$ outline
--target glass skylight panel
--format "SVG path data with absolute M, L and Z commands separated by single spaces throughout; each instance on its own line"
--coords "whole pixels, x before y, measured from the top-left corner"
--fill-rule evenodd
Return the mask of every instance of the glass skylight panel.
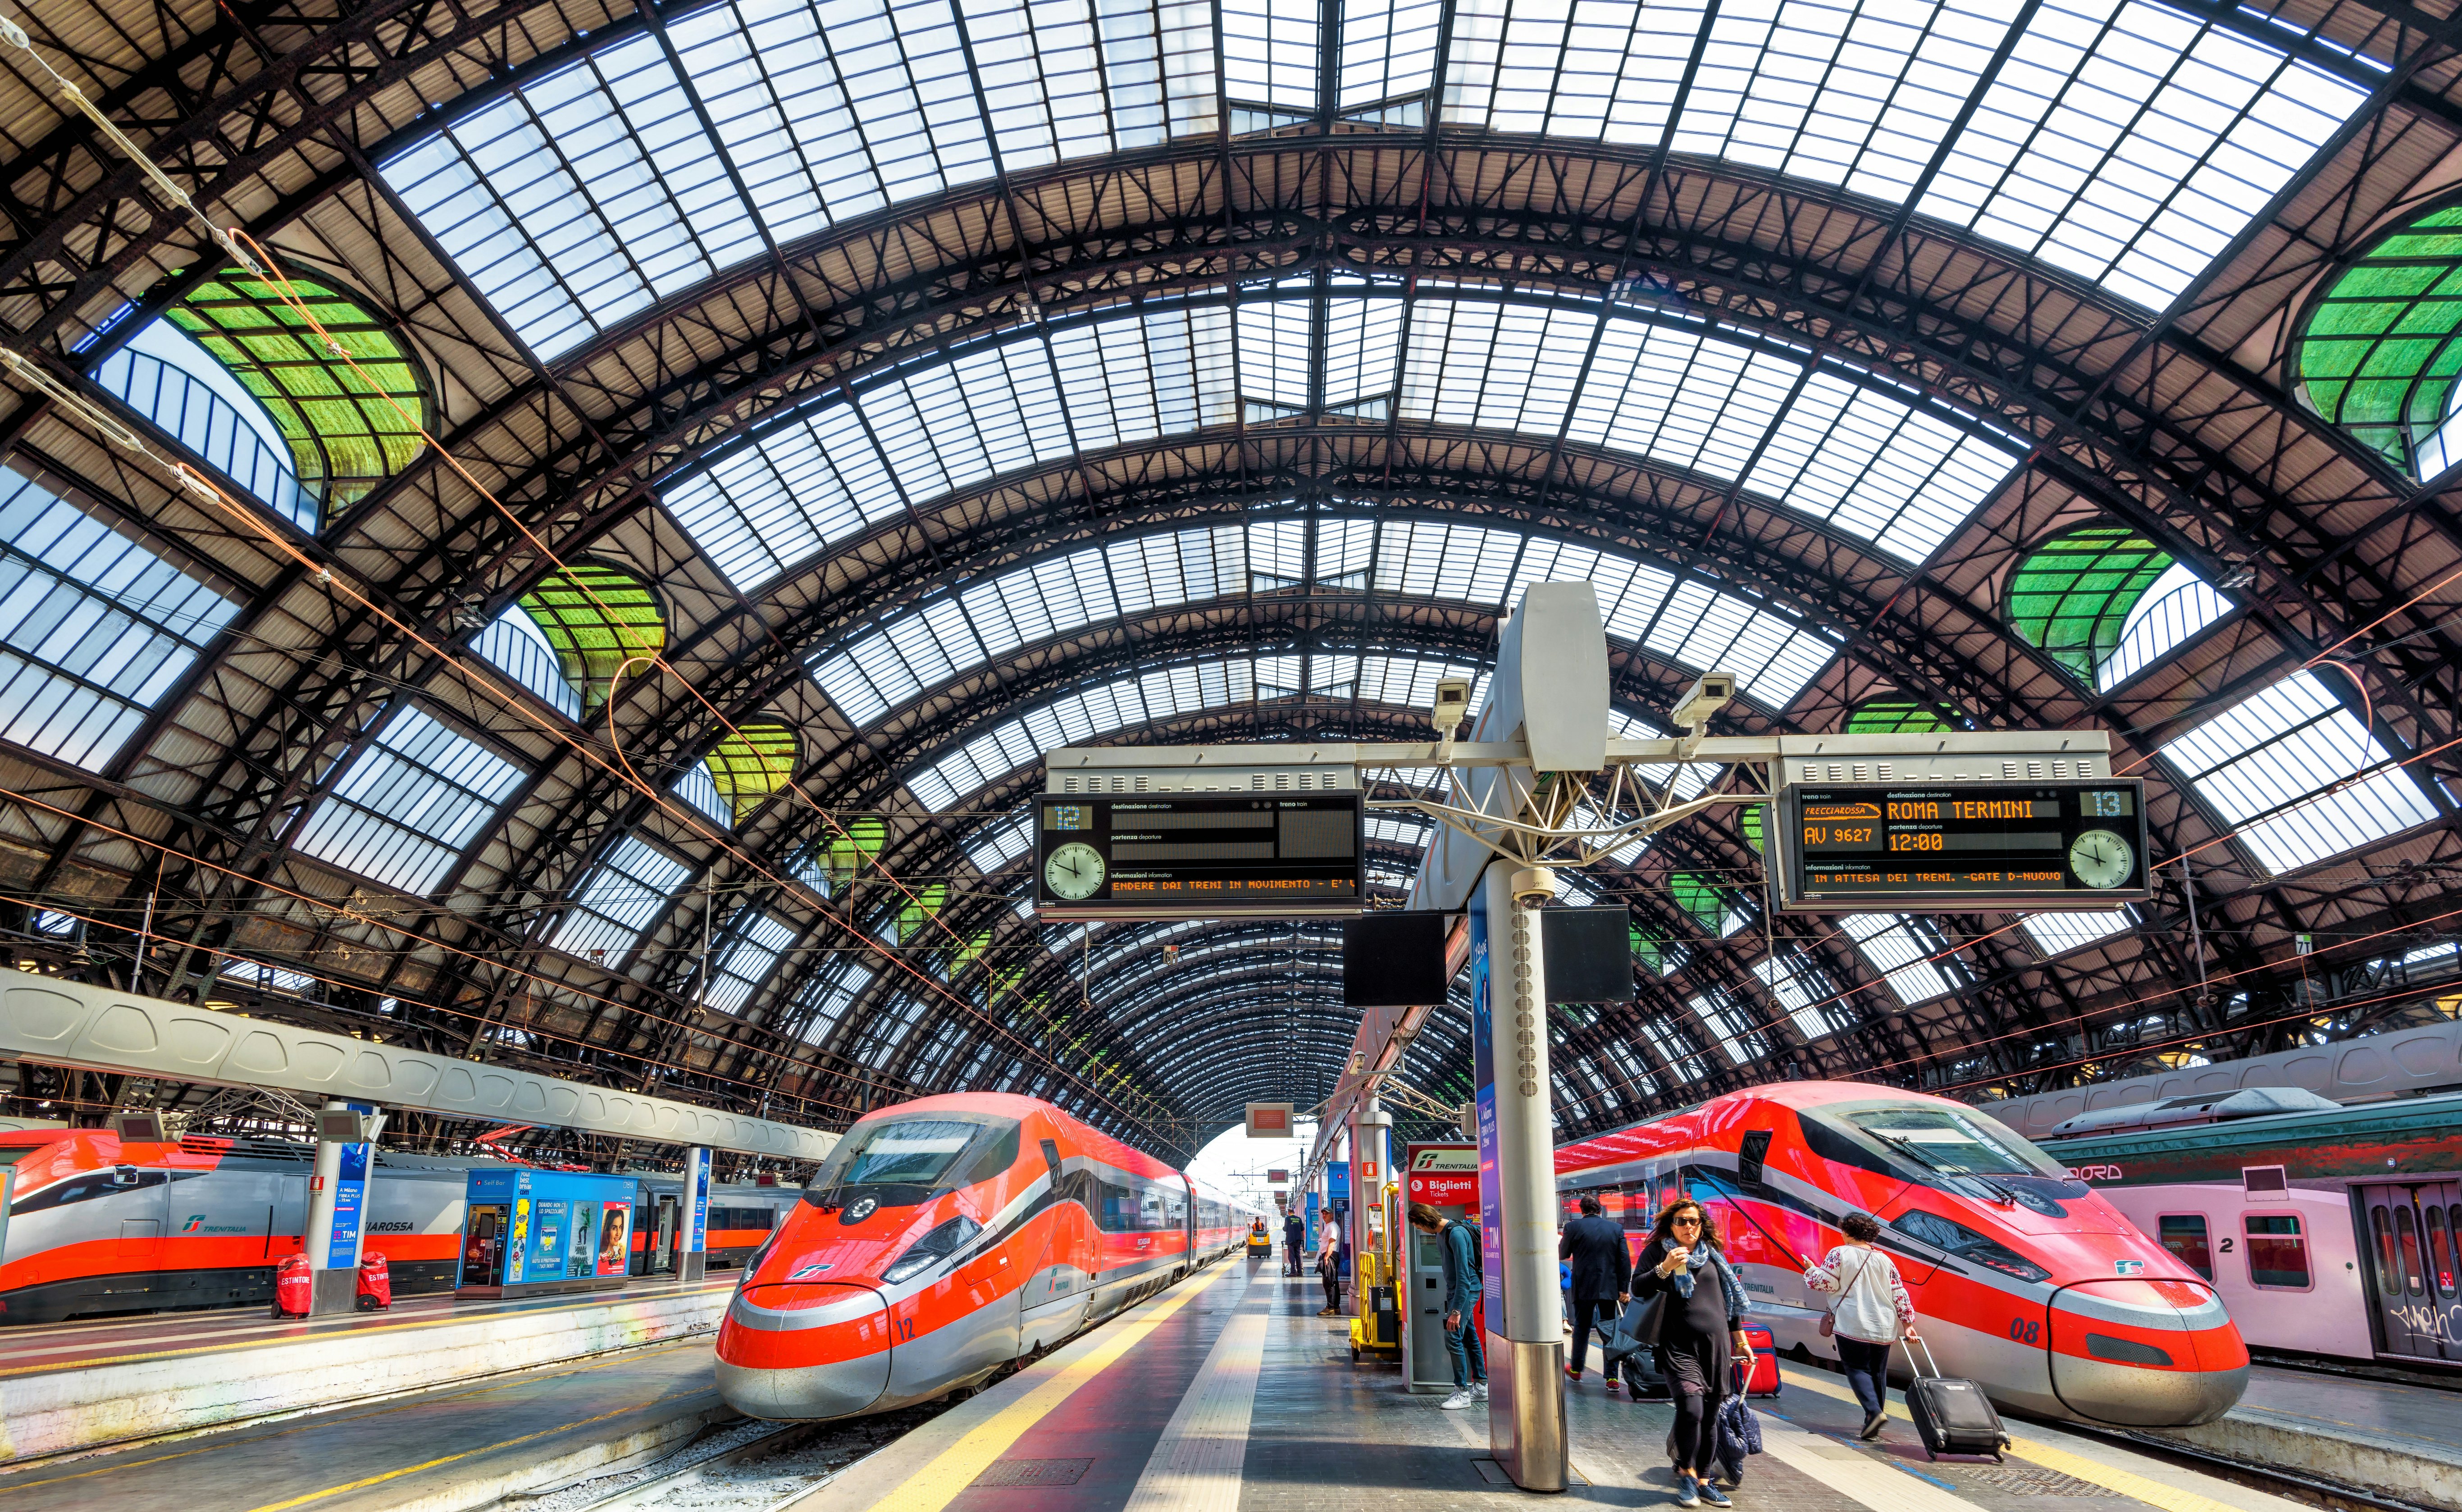
M 1688 1006 L 1703 1021 L 1732 1063 L 1739 1066 L 1768 1057 L 1769 1048 L 1764 1036 L 1757 1029 L 1747 1009 L 1721 987 L 1714 986 L 1690 1000 Z
M 1241 397 L 1302 410 L 1310 404 L 1314 359 L 1314 302 L 1307 299 L 1265 299 L 1240 303 L 1236 313 Z
M 1674 1076 L 1682 1081 L 1696 1081 L 1707 1075 L 1707 1067 L 1691 1045 L 1689 1038 L 1679 1026 L 1654 1018 L 1644 1018 L 1641 1026 L 1652 1047 Z
M 672 786 L 671 791 L 715 822 L 723 830 L 733 830 L 736 821 L 733 807 L 721 792 L 705 762 L 695 762 Z
M 1998 488 L 2021 459 L 1937 418 L 1828 371 L 1815 371 L 1777 426 L 1744 486 L 1869 540 L 1910 565 L 1926 560 Z
M 2160 755 L 2188 777 L 2198 793 L 2271 872 L 2284 873 L 2435 819 L 2434 807 L 2408 769 L 2394 766 L 2379 741 L 2309 673 L 2302 670 L 2166 745 Z
M 1079 448 L 1089 451 L 1233 421 L 1238 400 L 1230 313 L 1216 306 L 1071 327 L 1051 335 L 1050 346 L 1063 401 Z
M 1119 612 L 1134 613 L 1244 593 L 1248 588 L 1248 533 L 1235 527 L 1145 535 L 1109 545 L 1103 550 L 1119 600 Z
M 293 849 L 405 893 L 425 896 L 441 883 L 463 851 L 522 784 L 518 767 L 416 708 L 403 708 L 387 722 L 381 734 L 356 760 L 297 832 Z
M 660 298 L 764 250 L 760 233 L 656 36 L 638 34 L 527 84 L 381 164 L 380 174 L 484 296 L 541 357 L 553 356 Z
M 1948 155 L 1918 208 L 2086 277 L 2149 309 L 2161 309 L 2195 278 L 2365 99 L 2358 86 L 2230 30 L 2144 0 L 2045 0 Z
M 1413 822 L 1391 811 L 1372 811 L 1366 820 L 1366 833 L 1371 840 L 1414 849 L 1424 849 L 1429 837 L 1429 826 Z
M 1390 394 L 1394 390 L 1406 312 L 1405 302 L 1397 298 L 1331 297 L 1327 301 L 1324 383 L 1326 407 L 1335 410 Z
M 1056 747 L 1086 743 L 1127 726 L 1203 709 L 1254 701 L 1254 670 L 1245 659 L 1187 664 L 1064 696 L 999 725 L 908 776 L 907 787 L 933 812 L 946 811 Z
M 1690 667 L 1737 672 L 1741 691 L 1770 709 L 1784 709 L 1823 670 L 1839 647 L 1815 628 L 1755 608 L 1747 601 L 1690 581 L 1679 584 L 1643 644 Z
M 2127 931 L 2134 922 L 2126 909 L 2116 907 L 2106 911 L 2047 912 L 2026 915 L 2020 919 L 2024 930 L 2047 960 Z
M 1437 681 L 1451 677 L 1473 680 L 1472 708 L 1482 705 L 1488 676 L 1484 669 L 1460 663 L 1400 657 L 1366 656 L 1355 659 L 1357 697 L 1364 702 L 1380 702 L 1416 711 L 1433 706 Z M 1320 673 L 1318 680 L 1321 684 L 1328 680 Z M 1319 657 L 1320 663 L 1334 659 Z
M 802 992 L 799 1005 L 810 1014 L 798 1037 L 806 1044 L 824 1046 L 843 1013 L 873 981 L 870 971 L 849 961 L 833 970 L 826 969 L 816 973 L 811 983 Z
M 1215 128 L 1214 41 L 1207 7 L 1183 1 L 1158 6 L 1145 0 L 1045 0 L 1027 7 L 1004 0 L 962 0 L 965 26 L 1002 162 L 1009 171 L 1119 150 L 1155 145 L 1169 138 Z
M 736 937 L 721 958 L 701 997 L 705 1005 L 729 1013 L 741 1007 L 771 975 L 783 952 L 793 943 L 795 933 L 788 926 L 759 911 L 751 911 L 747 920 L 739 920 Z
M 662 501 L 720 571 L 738 588 L 747 592 L 829 545 L 898 511 L 903 506 L 884 462 L 852 405 L 833 401 L 804 410 L 720 455 L 712 464 L 661 489 Z
M 1786 175 L 1838 184 L 1896 205 L 1913 188 L 1976 85 L 2016 12 L 2015 6 L 1934 5 L 1907 0 L 1886 5 L 1844 5 L 1814 0 L 1733 0 L 1722 5 L 1673 141 L 1673 149 L 1769 168 Z
M 1031 850 L 1033 845 L 1030 809 L 1023 809 L 1007 818 L 983 827 L 965 842 L 966 854 L 979 873 L 988 876 Z
M 866 387 L 856 401 L 900 488 L 909 499 L 929 500 L 991 476 L 1069 454 L 1071 443 L 1042 341 L 1031 336 L 963 354 L 950 362 L 910 366 L 889 381 Z
M 1242 587 L 1260 593 L 1305 584 L 1307 577 L 1307 521 L 1293 519 L 1264 522 L 1247 528 L 1244 543 L 1249 565 L 1249 575 L 1246 584 L 1218 591 L 1236 594 Z M 1234 529 L 1222 529 L 1208 532 L 1182 532 L 1184 536 L 1197 537 L 1209 533 L 1219 540 L 1226 536 L 1238 544 L 1242 533 Z
M 583 712 L 580 696 L 566 677 L 556 652 L 529 616 L 517 605 L 510 607 L 470 642 L 471 649 L 511 676 L 526 689 L 577 723 Z
M 1648 1069 L 1627 1043 L 1610 1039 L 1605 1046 L 1608 1055 L 1621 1075 L 1626 1091 L 1655 1096 L 1659 1090 L 1657 1078 Z
M 2097 687 L 2106 692 L 2192 639 L 2230 612 L 2230 603 L 2199 578 L 2185 563 L 2175 562 L 2146 589 L 2125 618 L 2117 645 L 2097 669 Z
M 1701 23 L 1704 7 L 1690 0 L 1646 5 L 1637 0 L 1587 0 L 1576 9 L 1555 0 L 1457 0 L 1446 76 L 1444 120 L 1494 129 L 1655 145 L 1660 139 Z
M 1319 49 L 1320 0 L 1220 0 L 1224 95 L 1231 98 L 1303 112 L 1315 109 Z
M 1651 456 L 1674 465 L 1726 480 L 1741 472 L 1803 372 L 1803 362 L 1774 353 L 1654 323 L 1610 318 L 1602 334 L 1589 377 L 1566 428 L 1566 439 Z
M 1952 989 L 1952 982 L 1914 935 L 1904 916 L 1877 914 L 1848 914 L 1840 916 L 1840 925 L 1875 969 L 1881 972 L 1901 1003 L 1911 1005 L 1941 996 Z
M 629 834 L 605 855 L 574 897 L 549 942 L 568 954 L 611 965 L 621 962 L 689 875 L 685 865 Z
M 1373 587 L 1382 594 L 1445 598 L 1486 605 L 1501 605 L 1524 539 L 1515 532 L 1423 520 L 1396 519 L 1385 521 L 1375 561 Z
M 1817 960 L 1805 953 L 1789 951 L 1775 960 L 1763 959 L 1750 968 L 1794 1022 L 1808 1042 L 1854 1026 L 1855 1017 L 1848 1004 L 1836 999 L 1836 987 Z
M 14 470 L 0 469 L 0 738 L 91 770 L 102 770 L 236 613 L 238 605 Z
M 1555 434 L 1562 426 L 1599 317 L 1592 312 L 1496 303 L 1420 300 L 1412 312 L 1402 368 L 1400 412 L 1405 418 L 1481 428 Z
M 1439 0 L 1344 0 L 1341 10 L 1339 71 L 1339 105 L 1346 110 L 1426 91 L 1433 81 L 1436 40 L 1442 10 Z

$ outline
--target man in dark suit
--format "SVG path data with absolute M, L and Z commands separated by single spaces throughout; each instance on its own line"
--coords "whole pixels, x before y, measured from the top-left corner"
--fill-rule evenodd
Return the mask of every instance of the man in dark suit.
M 1296 1277 L 1303 1275 L 1302 1257 L 1305 1246 L 1305 1220 L 1296 1213 L 1287 1213 L 1284 1223 L 1285 1274 Z
M 1599 1200 L 1590 1195 L 1580 1199 L 1581 1216 L 1563 1229 L 1559 1258 L 1570 1264 L 1573 1334 L 1571 1360 L 1566 1367 L 1568 1377 L 1577 1382 L 1582 1376 L 1594 1320 L 1613 1323 L 1623 1303 L 1630 1300 L 1631 1256 L 1621 1224 L 1604 1218 Z M 1610 1371 L 1608 1384 L 1612 1390 L 1617 1382 Z

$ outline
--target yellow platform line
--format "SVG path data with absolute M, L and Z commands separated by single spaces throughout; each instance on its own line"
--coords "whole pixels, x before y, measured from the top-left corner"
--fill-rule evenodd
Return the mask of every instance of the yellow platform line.
M 939 1512 L 1011 1448 L 1020 1437 L 1189 1303 L 1236 1273 L 1229 1270 L 1165 1302 L 1153 1303 L 1114 1326 L 1114 1330 L 1091 1350 L 965 1435 L 875 1503 L 871 1512 Z
M 2170 1512 L 2246 1512 L 2242 1507 L 2171 1485 L 2013 1433 L 2010 1453 L 2039 1465 L 2063 1473 Z M 1850 1389 L 1815 1372 L 1803 1371 L 1785 1373 L 1785 1384 L 1802 1387 L 1848 1403 L 1856 1401 Z M 1891 1417 L 1911 1421 L 1910 1415 L 1899 1401 L 1891 1400 L 1885 1409 Z

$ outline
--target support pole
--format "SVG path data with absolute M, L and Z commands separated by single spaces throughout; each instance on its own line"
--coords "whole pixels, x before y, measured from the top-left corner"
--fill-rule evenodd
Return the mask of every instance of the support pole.
M 688 1284 L 702 1281 L 705 1274 L 706 1226 L 712 1155 L 708 1148 L 697 1147 L 685 1151 L 682 1202 L 682 1221 L 679 1229 L 676 1271 L 680 1281 Z
M 1375 1311 L 1371 1287 L 1392 1285 L 1392 1276 L 1379 1273 L 1375 1260 L 1388 1239 L 1380 1230 L 1383 1220 L 1382 1185 L 1390 1177 L 1389 1152 L 1392 1118 L 1379 1105 L 1371 1099 L 1354 1109 L 1350 1121 L 1350 1171 L 1352 1199 L 1349 1220 L 1352 1258 L 1352 1288 L 1353 1316 L 1372 1320 Z
M 345 1314 L 356 1310 L 357 1276 L 365 1237 L 373 1143 L 328 1141 L 320 1136 L 314 1159 L 305 1246 L 312 1271 L 311 1316 Z M 335 1100 L 324 1104 L 327 1112 L 373 1114 L 372 1106 Z
M 1557 1493 L 1567 1486 L 1568 1449 L 1555 1234 L 1555 1191 L 1544 978 L 1539 910 L 1553 894 L 1549 870 L 1500 861 L 1487 867 L 1470 902 L 1472 996 L 1480 1170 L 1484 1325 L 1492 1454 L 1519 1487 Z

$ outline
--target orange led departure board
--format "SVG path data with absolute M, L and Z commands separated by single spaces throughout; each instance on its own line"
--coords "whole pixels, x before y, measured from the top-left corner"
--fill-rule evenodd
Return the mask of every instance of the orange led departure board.
M 2142 779 L 2106 779 L 2088 782 L 1789 786 L 1778 804 L 1786 908 L 1818 913 L 1872 909 L 1954 912 L 2001 909 L 2102 908 L 2149 896 L 2148 848 Z

